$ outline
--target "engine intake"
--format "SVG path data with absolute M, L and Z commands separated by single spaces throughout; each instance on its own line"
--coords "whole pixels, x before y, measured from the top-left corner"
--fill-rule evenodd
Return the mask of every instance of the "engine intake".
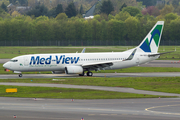
M 83 68 L 80 66 L 69 66 L 65 67 L 65 70 L 66 74 L 82 74 L 83 72 Z
M 53 74 L 59 74 L 64 73 L 64 71 L 52 71 Z

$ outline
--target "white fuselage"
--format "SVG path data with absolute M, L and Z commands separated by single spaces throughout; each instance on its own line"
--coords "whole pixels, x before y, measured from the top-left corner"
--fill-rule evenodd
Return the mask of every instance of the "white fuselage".
M 128 58 L 132 51 L 133 50 L 122 52 L 100 53 L 72 53 L 66 54 L 68 53 L 54 54 L 40 54 L 24 55 L 17 57 L 14 58 L 2 66 L 13 71 L 25 72 L 36 71 L 65 71 L 65 67 L 70 66 L 82 66 L 83 64 L 92 63 L 106 62 L 110 61 L 114 64 L 110 67 L 105 67 L 104 70 L 111 69 L 119 69 L 126 68 L 130 67 L 135 66 L 149 62 L 158 58 L 160 56 L 152 57 L 148 57 L 148 55 L 147 53 L 137 52 L 134 56 L 132 60 L 122 61 Z

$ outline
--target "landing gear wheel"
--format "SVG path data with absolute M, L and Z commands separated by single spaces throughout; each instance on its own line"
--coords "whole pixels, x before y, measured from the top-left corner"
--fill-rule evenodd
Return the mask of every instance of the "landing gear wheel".
M 93 73 L 91 72 L 87 72 L 87 76 L 93 76 Z
M 22 77 L 22 74 L 19 74 L 19 77 Z
M 81 75 L 80 73 L 79 76 L 84 76 L 84 71 Z

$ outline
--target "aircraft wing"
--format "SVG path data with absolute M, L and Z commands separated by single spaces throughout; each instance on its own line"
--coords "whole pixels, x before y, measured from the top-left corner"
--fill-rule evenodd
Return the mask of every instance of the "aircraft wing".
M 96 70 L 101 69 L 99 70 L 104 70 L 105 67 L 109 67 L 113 65 L 114 64 L 112 63 L 116 61 L 106 61 L 107 62 L 102 62 L 90 63 L 84 64 L 81 66 L 85 69 Z
M 108 61 L 102 62 L 90 63 L 84 64 L 81 66 L 85 69 L 96 70 L 101 69 L 99 70 L 104 70 L 105 66 L 106 67 L 112 68 L 110 67 L 114 64 L 113 63 L 117 62 L 121 62 L 125 61 L 132 60 L 135 54 L 137 49 L 134 49 L 134 50 L 127 59 L 123 60 L 118 60 Z
M 171 53 L 175 51 L 171 51 L 169 52 L 159 53 L 147 55 L 150 57 L 153 56 L 156 56 L 164 54 Z

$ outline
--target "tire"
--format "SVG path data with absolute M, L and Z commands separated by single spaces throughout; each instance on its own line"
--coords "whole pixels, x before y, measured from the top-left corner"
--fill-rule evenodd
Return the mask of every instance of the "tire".
M 22 74 L 19 74 L 19 77 L 22 77 Z
M 91 72 L 87 72 L 87 76 L 93 76 L 93 73 Z

